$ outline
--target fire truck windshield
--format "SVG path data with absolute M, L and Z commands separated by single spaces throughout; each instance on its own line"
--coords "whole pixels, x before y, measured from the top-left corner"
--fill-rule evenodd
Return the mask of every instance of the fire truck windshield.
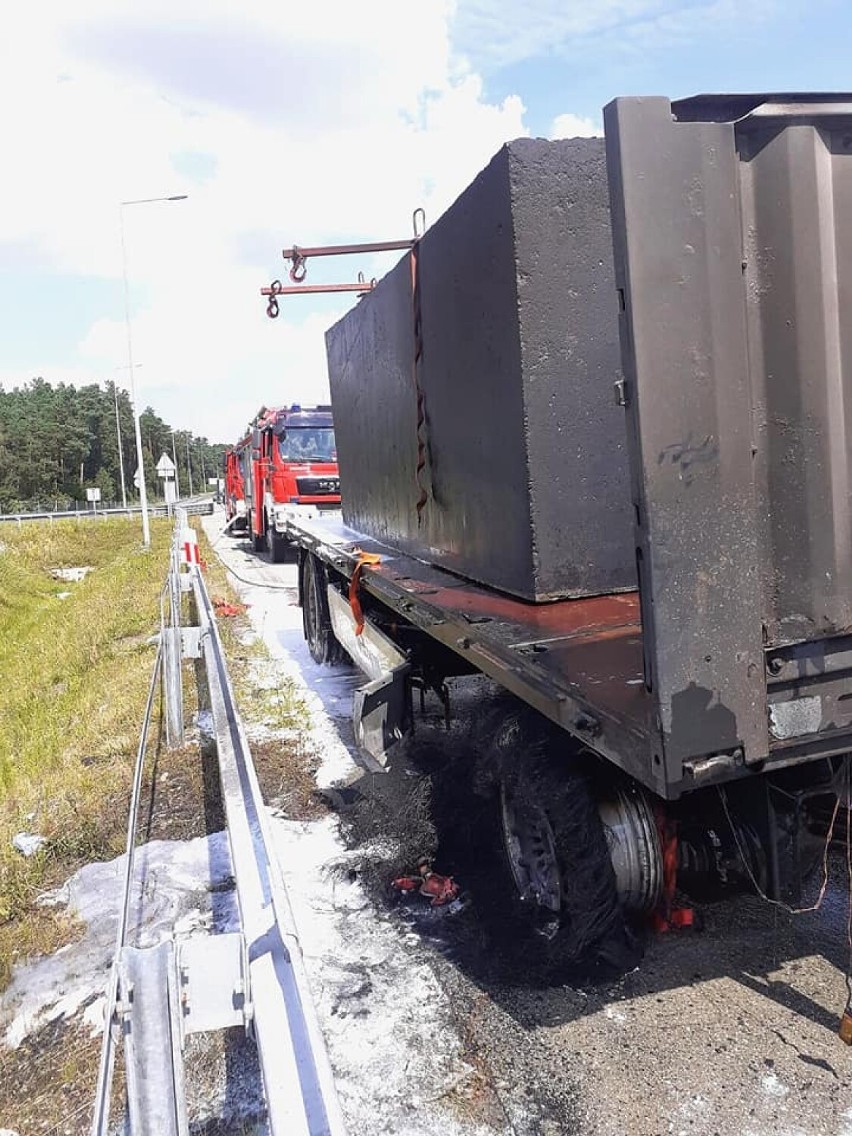
M 279 439 L 279 452 L 282 460 L 292 462 L 336 462 L 337 458 L 336 451 L 334 429 L 319 427 L 288 427 L 285 433 Z

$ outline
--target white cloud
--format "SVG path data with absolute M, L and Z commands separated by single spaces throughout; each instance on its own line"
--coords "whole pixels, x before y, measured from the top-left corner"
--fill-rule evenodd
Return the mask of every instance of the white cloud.
M 452 55 L 449 38 L 450 0 L 403 4 L 390 0 L 361 5 L 335 0 L 243 7 L 237 20 L 227 0 L 137 5 L 106 0 L 78 0 L 25 9 L 0 58 L 0 99 L 18 112 L 4 121 L 4 167 L 16 173 L 0 183 L 0 257 L 4 242 L 69 276 L 107 278 L 115 287 L 114 309 L 80 333 L 78 348 L 63 367 L 46 368 L 36 356 L 26 370 L 3 381 L 25 381 L 34 374 L 81 381 L 111 379 L 128 358 L 122 312 L 118 201 L 187 192 L 186 202 L 129 206 L 124 213 L 139 397 L 174 425 L 224 441 L 234 435 L 262 402 L 326 396 L 323 330 L 351 301 L 313 305 L 306 297 L 284 302 L 277 322 L 267 320 L 258 288 L 286 271 L 279 252 L 284 245 L 393 238 L 410 235 L 412 209 L 421 204 L 434 221 L 506 139 L 526 133 L 520 99 L 488 102 L 478 76 Z M 311 264 L 310 280 L 353 279 L 359 269 L 376 274 L 374 260 Z
M 596 137 L 603 137 L 603 129 L 600 124 L 589 118 L 570 113 L 564 113 L 557 116 L 553 121 L 549 134 L 550 139 L 562 139 Z

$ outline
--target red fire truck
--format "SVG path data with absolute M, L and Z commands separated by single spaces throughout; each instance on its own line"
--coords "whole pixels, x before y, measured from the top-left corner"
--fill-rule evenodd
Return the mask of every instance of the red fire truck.
M 281 562 L 285 557 L 289 542 L 286 535 L 288 521 L 296 516 L 311 517 L 322 511 L 340 509 L 339 475 L 331 406 L 327 405 L 307 407 L 294 404 L 288 407 L 261 408 L 252 423 L 249 435 L 235 449 L 241 460 L 245 486 L 247 526 L 256 551 L 266 549 L 273 562 Z
M 249 452 L 248 447 L 250 439 L 246 438 L 232 449 L 226 451 L 224 463 L 224 487 L 226 515 L 231 532 L 244 532 L 247 527 L 247 514 L 245 484 L 243 465 Z

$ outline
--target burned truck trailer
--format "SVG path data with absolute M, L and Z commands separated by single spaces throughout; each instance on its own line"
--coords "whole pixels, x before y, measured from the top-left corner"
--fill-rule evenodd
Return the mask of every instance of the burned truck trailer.
M 848 355 L 852 318 L 842 300 L 852 263 L 852 235 L 842 221 L 852 174 L 852 95 L 781 95 L 618 99 L 605 110 L 606 140 L 511 142 L 404 258 L 327 336 L 344 516 L 293 523 L 288 536 L 298 544 L 305 634 L 315 660 L 333 662 L 348 654 L 371 680 L 356 695 L 355 725 L 365 762 L 378 769 L 412 725 L 411 689 L 443 690 L 451 675 L 485 674 L 516 701 L 481 744 L 493 754 L 494 790 L 513 884 L 534 928 L 579 953 L 593 949 L 604 921 L 578 935 L 583 904 L 607 889 L 628 909 L 648 911 L 701 878 L 738 876 L 772 899 L 792 894 L 806 868 L 810 801 L 825 794 L 836 814 L 849 776 L 852 652 Z M 585 870 L 578 841 L 603 849 L 612 867 L 590 874 L 586 900 L 576 874 Z M 580 799 L 596 803 L 596 832 L 577 820 Z

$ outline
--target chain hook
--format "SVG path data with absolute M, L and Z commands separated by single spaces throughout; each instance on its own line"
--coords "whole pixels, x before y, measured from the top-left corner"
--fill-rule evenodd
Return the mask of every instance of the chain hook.
M 270 288 L 270 297 L 267 305 L 266 314 L 271 319 L 277 318 L 279 314 L 279 305 L 277 297 L 282 291 L 282 285 L 280 280 L 277 279 L 272 281 Z
M 289 273 L 290 279 L 296 283 L 301 283 L 305 279 L 307 271 L 306 260 L 297 247 L 293 246 L 291 259 L 292 263 Z
M 424 207 L 419 207 L 414 210 L 412 217 L 413 233 L 415 241 L 421 239 L 425 232 L 426 224 L 426 217 Z

